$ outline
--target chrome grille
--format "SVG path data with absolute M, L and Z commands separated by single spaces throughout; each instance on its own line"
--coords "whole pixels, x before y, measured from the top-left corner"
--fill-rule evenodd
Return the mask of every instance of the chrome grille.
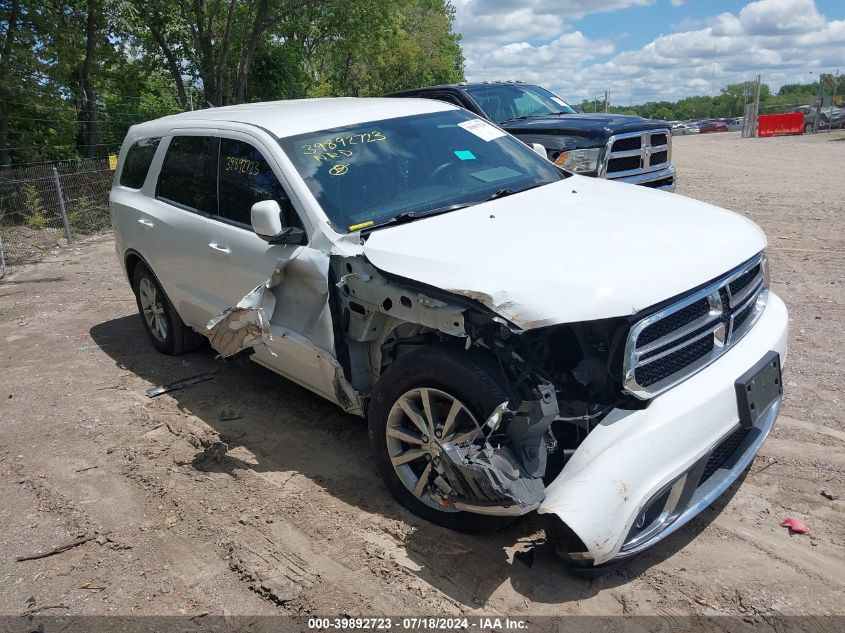
M 765 307 L 768 294 L 768 274 L 765 256 L 762 252 L 753 259 L 701 289 L 639 321 L 631 328 L 626 345 L 623 372 L 625 390 L 642 399 L 650 398 L 670 388 L 706 367 L 745 335 L 757 320 Z
M 671 137 L 667 130 L 654 130 L 654 131 L 630 133 L 612 136 L 608 141 L 605 153 L 599 173 L 599 177 L 616 178 L 623 178 L 647 173 L 665 168 L 671 159 Z

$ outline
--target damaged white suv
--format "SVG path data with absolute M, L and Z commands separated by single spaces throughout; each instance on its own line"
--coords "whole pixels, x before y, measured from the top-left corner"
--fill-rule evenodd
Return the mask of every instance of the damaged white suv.
M 208 340 L 222 356 L 245 355 L 359 416 L 367 416 L 375 462 L 392 494 L 409 510 L 449 529 L 481 531 L 535 510 L 548 516 L 548 533 L 562 556 L 580 566 L 597 566 L 641 552 L 687 523 L 743 473 L 772 427 L 781 403 L 780 365 L 786 353 L 787 315 L 783 302 L 769 290 L 764 235 L 753 223 L 737 215 L 675 194 L 568 174 L 498 128 L 457 107 L 435 101 L 391 98 L 306 100 L 216 108 L 167 117 L 131 128 L 121 150 L 110 203 L 119 259 L 131 281 L 150 340 L 162 353 L 177 354 Z

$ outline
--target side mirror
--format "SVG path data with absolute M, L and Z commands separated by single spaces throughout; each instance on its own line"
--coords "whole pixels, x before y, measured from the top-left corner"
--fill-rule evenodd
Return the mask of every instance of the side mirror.
M 266 200 L 255 203 L 251 208 L 251 225 L 257 235 L 272 245 L 283 244 L 304 244 L 305 233 L 302 229 L 295 227 L 284 227 L 282 221 L 282 211 L 279 204 L 276 200 Z
M 548 159 L 548 154 L 546 148 L 542 144 L 538 143 L 532 143 L 532 149 L 538 154 L 544 158 Z

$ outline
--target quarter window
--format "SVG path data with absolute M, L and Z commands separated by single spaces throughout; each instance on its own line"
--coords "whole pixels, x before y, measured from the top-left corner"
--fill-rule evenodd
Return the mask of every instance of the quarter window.
M 192 136 L 177 136 L 172 139 L 168 148 L 159 177 L 156 192 L 157 197 L 204 213 L 213 214 L 217 212 L 217 184 L 216 179 L 219 139 L 214 137 Z
M 301 224 L 292 208 L 288 196 L 267 162 L 255 147 L 245 142 L 221 138 L 219 168 L 219 217 L 247 226 L 251 225 L 251 206 L 257 202 L 267 200 L 276 200 L 283 211 L 283 223 L 285 227 L 293 226 L 301 228 Z
M 159 138 L 150 138 L 141 140 L 133 144 L 129 149 L 125 158 L 120 178 L 120 185 L 136 189 L 140 189 L 143 185 L 147 175 L 149 168 L 161 139 Z

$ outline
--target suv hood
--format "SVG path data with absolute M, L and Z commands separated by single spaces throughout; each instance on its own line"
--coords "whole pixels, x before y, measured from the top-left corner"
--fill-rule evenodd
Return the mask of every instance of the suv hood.
M 765 236 L 754 223 L 737 214 L 678 195 L 636 186 L 577 176 L 563 181 L 439 216 L 373 231 L 363 247 L 366 257 L 381 270 L 481 302 L 501 316 L 525 330 L 548 325 L 630 315 L 710 281 L 758 253 L 766 246 Z
M 515 135 L 535 135 L 580 137 L 602 143 L 614 135 L 632 132 L 639 132 L 657 129 L 666 129 L 670 127 L 668 122 L 627 115 L 601 114 L 562 114 L 533 118 L 513 120 L 499 124 L 503 129 Z

